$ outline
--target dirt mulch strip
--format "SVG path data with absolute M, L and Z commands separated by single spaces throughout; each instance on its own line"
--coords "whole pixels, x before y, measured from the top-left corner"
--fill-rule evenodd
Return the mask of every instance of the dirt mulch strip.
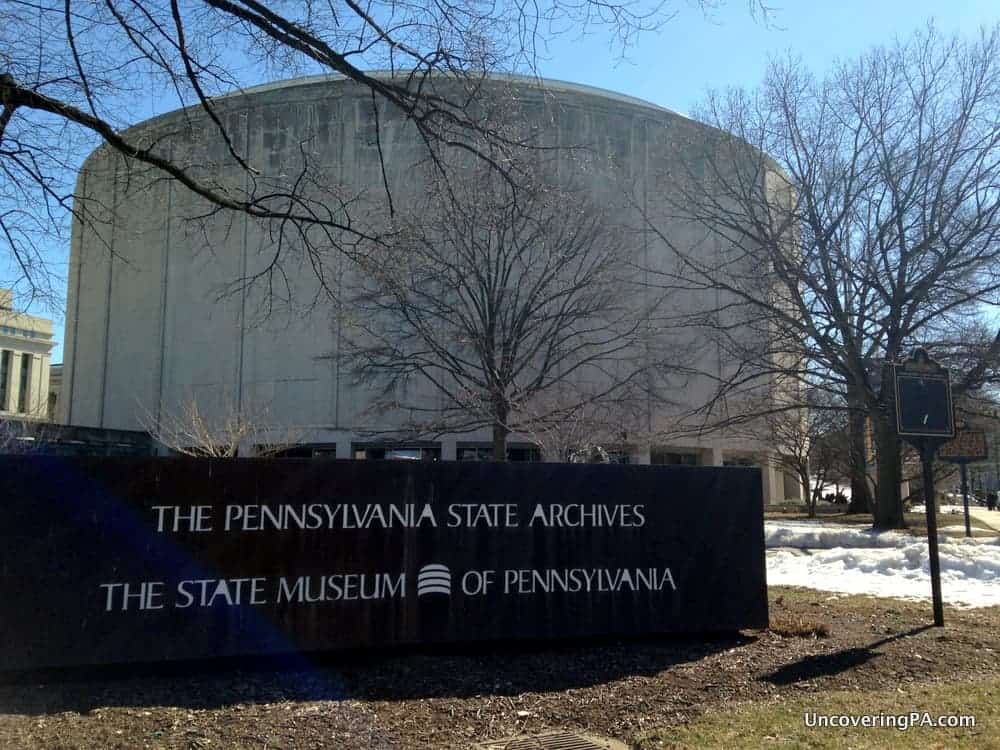
M 886 690 L 912 683 L 961 680 L 1000 674 L 1000 608 L 946 611 L 946 629 L 925 628 L 930 619 L 929 604 L 837 596 L 807 590 L 772 588 L 771 609 L 776 630 L 706 640 L 663 638 L 624 643 L 557 644 L 363 657 L 280 672 L 219 672 L 0 685 L 0 748 L 74 750 L 85 748 L 241 749 L 378 749 L 467 748 L 471 742 L 550 728 L 578 729 L 629 740 L 645 730 L 687 722 L 708 708 L 808 694 L 829 689 Z

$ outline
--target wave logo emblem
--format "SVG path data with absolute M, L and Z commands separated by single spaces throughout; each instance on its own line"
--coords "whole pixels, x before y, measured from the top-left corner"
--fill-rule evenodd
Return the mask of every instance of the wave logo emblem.
M 424 566 L 419 570 L 417 578 L 417 597 L 433 594 L 451 595 L 451 576 L 449 568 L 441 564 L 429 564 Z

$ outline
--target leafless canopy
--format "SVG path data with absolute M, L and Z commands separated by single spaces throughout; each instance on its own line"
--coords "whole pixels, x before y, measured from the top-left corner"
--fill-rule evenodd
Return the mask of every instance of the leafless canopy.
M 536 395 L 527 407 L 520 410 L 520 428 L 548 459 L 572 462 L 587 462 L 597 453 L 610 451 L 616 453 L 627 452 L 631 446 L 649 443 L 649 405 L 648 380 L 637 379 L 636 362 L 621 362 L 613 372 L 619 377 L 631 372 L 634 376 L 626 382 L 612 380 L 601 386 L 592 386 L 571 382 L 565 382 L 547 392 Z
M 732 359 L 705 417 L 711 423 L 731 418 L 717 408 L 726 394 L 745 389 L 762 378 L 791 380 L 845 395 L 850 408 L 884 416 L 876 363 L 901 359 L 914 344 L 954 339 L 956 330 L 972 327 L 985 308 L 1000 303 L 1000 47 L 999 28 L 988 29 L 971 42 L 945 38 L 930 27 L 907 40 L 873 51 L 817 80 L 797 60 L 774 62 L 762 87 L 755 92 L 735 91 L 711 97 L 700 116 L 722 132 L 690 168 L 675 176 L 680 188 L 675 217 L 692 222 L 724 249 L 719 265 L 705 263 L 684 248 L 674 248 L 680 261 L 677 272 L 662 274 L 663 283 L 719 292 L 722 308 L 698 320 Z M 988 376 L 999 351 L 991 336 L 983 342 L 962 386 L 972 388 Z
M 240 455 L 262 456 L 277 453 L 302 441 L 302 432 L 293 428 L 275 427 L 269 410 L 263 407 L 249 411 L 227 398 L 211 412 L 199 407 L 197 400 L 192 398 L 183 403 L 176 413 L 164 413 L 157 417 L 148 413 L 143 418 L 143 427 L 160 445 L 178 454 L 202 458 L 234 458 Z
M 350 201 L 334 193 L 328 201 L 305 197 L 311 179 L 307 169 L 280 182 L 268 178 L 240 147 L 229 124 L 218 112 L 218 96 L 251 84 L 304 72 L 337 73 L 370 90 L 373 107 L 390 106 L 417 129 L 433 161 L 449 145 L 466 151 L 500 169 L 493 148 L 511 145 L 487 126 L 473 107 L 480 82 L 488 72 L 534 72 L 547 40 L 561 33 L 583 33 L 599 27 L 609 31 L 621 51 L 642 31 L 659 27 L 672 13 L 663 0 L 548 0 L 542 3 L 471 1 L 458 3 L 421 0 L 373 0 L 366 2 L 219 0 L 9 0 L 0 9 L 0 281 L 23 294 L 54 301 L 62 295 L 51 248 L 65 246 L 67 218 L 92 220 L 87 206 L 73 203 L 73 181 L 84 156 L 101 143 L 157 176 L 175 179 L 214 208 L 247 216 L 296 241 L 277 245 L 284 250 L 323 243 L 335 248 L 354 239 L 372 240 L 352 220 Z M 246 189 L 225 189 L 189 165 L 174 160 L 165 144 L 141 139 L 124 128 L 155 113 L 190 106 L 192 118 L 205 121 L 247 176 Z M 463 84 L 445 95 L 436 91 L 430 80 L 442 74 Z M 365 70 L 388 69 L 392 76 L 374 76 Z M 750 8 L 767 13 L 755 0 Z
M 850 474 L 850 454 L 847 448 L 847 411 L 842 399 L 825 390 L 814 389 L 803 395 L 803 399 L 777 409 L 763 405 L 755 411 L 760 415 L 751 421 L 743 423 L 741 427 L 750 437 L 767 448 L 767 460 L 785 474 L 796 478 L 805 493 L 804 499 L 810 515 L 815 515 L 817 504 L 828 482 Z
M 7 454 L 23 454 L 35 452 L 39 443 L 30 423 L 18 420 L 0 419 L 0 455 Z
M 531 185 L 521 182 L 516 202 L 510 186 L 491 170 L 476 170 L 434 181 L 426 202 L 402 220 L 411 230 L 404 244 L 372 257 L 360 273 L 359 286 L 364 291 L 354 301 L 347 360 L 359 379 L 379 389 L 378 406 L 408 414 L 411 431 L 426 433 L 460 432 L 485 427 L 493 429 L 495 457 L 504 459 L 506 433 L 559 417 L 570 418 L 580 405 L 615 396 L 644 369 L 639 343 L 648 312 L 636 303 L 629 260 L 616 238 L 613 221 L 580 191 L 554 187 L 539 175 Z M 560 399 L 543 398 L 558 390 Z

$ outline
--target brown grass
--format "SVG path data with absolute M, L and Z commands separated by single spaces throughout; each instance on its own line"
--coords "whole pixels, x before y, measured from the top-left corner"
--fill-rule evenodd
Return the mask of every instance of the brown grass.
M 811 638 L 826 638 L 830 636 L 830 628 L 828 624 L 808 619 L 796 614 L 778 612 L 771 614 L 769 628 L 771 632 L 782 637 Z

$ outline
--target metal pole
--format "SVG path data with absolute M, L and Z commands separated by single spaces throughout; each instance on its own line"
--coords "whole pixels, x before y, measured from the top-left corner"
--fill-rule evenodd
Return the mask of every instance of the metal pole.
M 944 626 L 942 595 L 941 593 L 936 514 L 934 491 L 933 469 L 932 464 L 934 453 L 933 445 L 926 442 L 921 451 L 923 481 L 928 533 L 928 549 L 933 601 L 934 625 L 940 627 Z
M 994 476 L 996 483 L 994 486 L 994 490 L 1000 493 L 1000 439 L 998 439 L 998 434 L 994 431 L 992 434 L 992 444 L 994 463 Z
M 967 476 L 967 462 L 963 460 L 960 464 L 961 480 L 961 487 L 963 496 L 964 510 L 966 533 L 966 537 L 972 537 L 971 528 L 968 489 Z

